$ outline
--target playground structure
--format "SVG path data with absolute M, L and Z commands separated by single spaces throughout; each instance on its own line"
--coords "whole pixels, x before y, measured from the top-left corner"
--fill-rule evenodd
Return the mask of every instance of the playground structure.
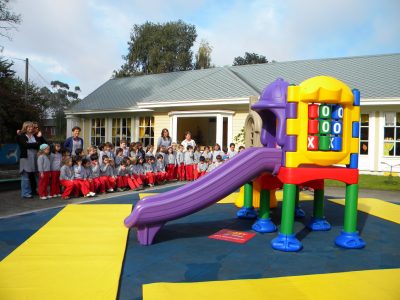
M 283 188 L 283 199 L 280 232 L 271 244 L 274 249 L 284 251 L 299 251 L 303 246 L 296 237 L 293 229 L 295 216 L 301 217 L 305 214 L 298 206 L 299 186 L 308 186 L 314 189 L 314 201 L 313 218 L 307 227 L 314 231 L 330 230 L 331 226 L 324 216 L 324 179 L 332 179 L 346 183 L 344 222 L 344 228 L 335 241 L 336 245 L 345 248 L 361 248 L 366 245 L 357 232 L 358 170 L 358 148 L 360 107 L 360 95 L 358 90 L 353 90 L 337 79 L 326 76 L 317 76 L 304 81 L 298 86 L 291 86 L 282 79 L 278 79 L 266 87 L 262 93 L 259 101 L 251 107 L 262 118 L 262 126 L 260 134 L 261 147 L 246 149 L 210 173 L 196 181 L 169 192 L 145 198 L 138 203 L 125 221 L 126 227 L 137 227 L 139 243 L 145 245 L 151 244 L 156 234 L 167 221 L 183 217 L 198 211 L 216 202 L 244 185 L 244 205 L 237 213 L 238 218 L 257 218 L 257 212 L 253 206 L 253 185 L 259 189 L 260 201 L 257 221 L 253 224 L 252 229 L 258 232 L 273 232 L 277 228 L 270 218 L 270 207 L 276 189 Z

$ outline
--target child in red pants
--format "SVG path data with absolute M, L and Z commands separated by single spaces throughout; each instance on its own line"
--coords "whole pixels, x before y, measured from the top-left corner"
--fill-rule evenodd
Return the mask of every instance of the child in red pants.
M 147 157 L 147 162 L 143 164 L 144 170 L 145 176 L 146 174 L 146 180 L 149 186 L 152 187 L 154 186 L 156 180 L 155 173 L 155 167 L 153 163 L 154 161 L 154 157 L 150 156 Z
M 114 168 L 112 166 L 109 158 L 106 154 L 102 156 L 103 163 L 100 168 L 100 174 L 101 180 L 105 183 L 106 189 L 109 192 L 114 192 L 115 182 Z
M 63 165 L 60 170 L 60 182 L 63 187 L 64 187 L 64 191 L 62 195 L 62 199 L 66 200 L 70 198 L 70 194 L 74 189 L 75 184 L 74 183 L 74 173 L 72 167 L 72 160 L 70 157 L 66 157 L 62 160 Z
M 91 156 L 90 154 L 91 166 L 91 175 L 92 179 L 91 192 L 98 193 L 105 193 L 106 186 L 104 181 L 100 176 L 100 166 L 98 162 L 98 155 L 96 154 L 92 154 Z
M 184 149 L 183 145 L 179 145 L 176 158 L 177 170 L 178 180 L 180 181 L 184 181 L 185 179 L 185 169 L 184 158 L 184 154 L 183 149 Z
M 206 160 L 204 156 L 202 156 L 199 158 L 199 162 L 197 166 L 198 173 L 198 177 L 196 178 L 199 178 L 205 175 L 208 167 L 208 162 L 207 164 Z
M 47 199 L 48 194 L 47 190 L 48 188 L 51 175 L 51 168 L 50 170 L 51 165 L 49 156 L 50 152 L 50 146 L 47 144 L 41 144 L 39 152 L 37 161 L 39 174 L 39 180 L 38 191 L 40 199 L 45 200 Z
M 86 175 L 84 167 L 82 165 L 82 159 L 81 157 L 76 155 L 73 159 L 74 165 L 73 163 L 74 181 L 75 186 L 74 191 L 74 196 L 79 196 L 79 190 L 84 196 L 85 197 L 91 197 L 95 195 L 95 193 L 91 192 L 90 189 L 90 185 L 88 181 L 85 179 Z
M 167 174 L 165 170 L 165 164 L 163 158 L 163 157 L 160 153 L 157 157 L 156 168 L 156 174 L 157 182 L 160 183 L 164 183 L 167 179 Z
M 128 187 L 132 190 L 137 190 L 140 186 L 136 180 L 130 176 L 129 171 L 127 167 L 127 161 L 130 159 L 124 158 L 121 162 L 119 167 L 117 169 L 117 191 L 122 191 Z
M 193 169 L 194 161 L 194 157 L 193 146 L 189 145 L 187 146 L 187 150 L 184 154 L 184 160 L 185 168 L 186 180 L 189 181 L 193 181 L 194 179 Z
M 91 164 L 91 162 L 89 159 L 85 158 L 83 158 L 82 161 L 82 166 L 84 170 L 84 179 L 88 184 L 91 194 L 93 197 L 96 193 L 96 187 L 95 183 L 93 179 Z
M 171 146 L 168 148 L 168 152 L 166 155 L 166 164 L 167 180 L 172 181 L 172 180 L 176 180 L 176 169 L 177 167 L 176 154 Z
M 55 143 L 53 148 L 53 152 L 50 154 L 51 172 L 51 180 L 50 193 L 50 197 L 57 197 L 61 196 L 60 183 L 60 173 L 62 157 L 61 150 L 61 146 L 59 143 Z
M 143 159 L 141 158 L 135 158 L 135 157 L 130 159 L 131 163 L 130 168 L 130 172 L 131 178 L 135 179 L 138 183 L 139 184 L 139 188 L 142 189 L 144 184 L 146 183 L 146 178 L 143 165 Z

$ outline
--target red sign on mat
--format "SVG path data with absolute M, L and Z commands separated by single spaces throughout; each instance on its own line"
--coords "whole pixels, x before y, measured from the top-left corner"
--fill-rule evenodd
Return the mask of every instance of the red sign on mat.
M 243 244 L 245 243 L 256 235 L 255 233 L 251 233 L 239 231 L 230 230 L 226 229 L 222 229 L 214 234 L 209 236 L 209 238 L 214 239 L 227 241 L 237 243 Z

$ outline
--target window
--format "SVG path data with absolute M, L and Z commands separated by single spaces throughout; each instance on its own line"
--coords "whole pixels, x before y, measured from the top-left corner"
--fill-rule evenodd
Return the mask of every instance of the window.
M 131 142 L 131 119 L 129 118 L 113 118 L 112 121 L 112 143 L 115 145 L 119 145 L 121 139 L 126 139 L 128 144 Z
M 389 112 L 384 114 L 385 123 L 384 126 L 384 156 L 400 156 L 400 113 Z
M 140 117 L 139 126 L 139 141 L 145 146 L 150 145 L 148 144 L 154 145 L 154 117 Z
M 55 136 L 56 134 L 56 128 L 55 127 L 51 127 L 50 130 L 50 134 L 51 136 Z
M 368 155 L 369 141 L 369 114 L 361 114 L 360 133 L 360 143 L 359 147 L 360 155 Z
M 95 145 L 96 146 L 100 144 L 105 142 L 105 119 L 103 118 L 96 118 L 91 120 L 91 145 Z

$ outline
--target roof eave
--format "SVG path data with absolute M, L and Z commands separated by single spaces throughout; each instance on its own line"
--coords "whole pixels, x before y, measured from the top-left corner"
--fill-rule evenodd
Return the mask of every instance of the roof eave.
M 72 111 L 65 111 L 66 115 L 80 115 L 99 114 L 119 113 L 138 112 L 150 112 L 154 111 L 152 109 L 144 108 L 119 108 L 117 109 L 113 109 L 103 110 L 105 109 L 99 110 L 92 110 Z
M 138 103 L 138 107 L 142 109 L 157 108 L 169 106 L 167 107 L 178 107 L 199 106 L 222 105 L 234 105 L 249 104 L 249 100 L 250 96 L 248 97 L 229 98 L 225 99 L 201 99 L 203 100 L 196 99 L 177 101 L 173 101 L 151 102 L 146 102 Z
M 360 100 L 362 106 L 373 106 L 392 105 L 400 105 L 400 98 L 370 98 L 364 99 L 366 98 L 361 98 L 361 102 Z

